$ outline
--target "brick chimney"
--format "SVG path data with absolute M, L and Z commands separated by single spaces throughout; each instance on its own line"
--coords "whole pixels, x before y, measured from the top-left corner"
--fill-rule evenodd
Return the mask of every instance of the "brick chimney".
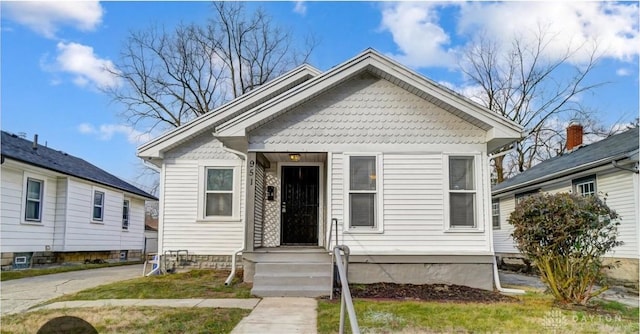
M 581 146 L 583 142 L 583 126 L 576 122 L 571 122 L 567 129 L 567 134 L 566 151 L 570 152 L 570 151 Z

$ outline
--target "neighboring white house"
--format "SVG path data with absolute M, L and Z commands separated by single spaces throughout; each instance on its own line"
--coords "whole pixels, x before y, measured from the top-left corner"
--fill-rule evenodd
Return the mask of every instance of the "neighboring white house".
M 574 124 L 568 128 L 568 141 L 567 146 L 570 152 L 543 162 L 516 176 L 493 187 L 493 238 L 496 255 L 502 258 L 521 257 L 511 236 L 513 228 L 507 221 L 519 198 L 523 198 L 532 193 L 541 192 L 555 193 L 562 192 L 573 192 L 584 196 L 597 194 L 606 198 L 606 204 L 620 214 L 619 239 L 625 243 L 606 256 L 612 261 L 619 261 L 621 265 L 616 269 L 609 271 L 608 275 L 612 278 L 638 285 L 638 270 L 639 254 L 638 241 L 640 234 L 638 214 L 639 203 L 638 154 L 639 142 L 638 127 L 582 147 L 582 127 Z
M 129 259 L 139 258 L 144 247 L 144 201 L 155 197 L 125 182 L 97 167 L 81 159 L 39 144 L 2 131 L 1 142 L 1 196 L 0 219 L 2 265 L 23 268 L 34 264 Z
M 313 286 L 302 283 L 304 277 L 317 276 L 330 277 L 329 252 L 335 244 L 344 244 L 351 248 L 349 280 L 354 282 L 446 283 L 489 289 L 493 287 L 489 166 L 487 155 L 519 139 L 522 129 L 517 125 L 369 48 L 355 57 L 323 73 L 307 65 L 301 66 L 253 91 L 139 147 L 137 155 L 161 168 L 161 186 L 159 204 L 159 252 L 187 250 L 191 260 L 201 265 L 226 266 L 236 250 L 242 250 L 245 281 L 254 281 L 254 295 L 320 295 L 329 293 L 329 285 Z

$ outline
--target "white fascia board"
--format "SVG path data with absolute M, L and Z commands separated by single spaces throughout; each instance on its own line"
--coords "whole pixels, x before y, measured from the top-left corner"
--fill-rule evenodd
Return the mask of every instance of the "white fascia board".
M 138 147 L 137 151 L 137 155 L 141 157 L 161 158 L 161 152 L 210 127 L 224 118 L 229 116 L 247 106 L 290 84 L 307 76 L 315 77 L 322 72 L 307 64 L 303 64 L 283 75 L 260 87 L 238 98 L 231 101 L 226 104 L 199 117 L 177 128 L 173 129 L 154 139 Z
M 621 156 L 616 156 L 614 157 L 609 157 L 578 166 L 553 173 L 525 182 L 513 185 L 506 188 L 495 191 L 492 191 L 492 197 L 503 197 L 512 194 L 512 193 L 526 191 L 524 188 L 536 186 L 536 187 L 545 184 L 557 182 L 562 178 L 600 167 L 604 167 L 604 169 L 611 169 L 610 162 L 618 160 Z

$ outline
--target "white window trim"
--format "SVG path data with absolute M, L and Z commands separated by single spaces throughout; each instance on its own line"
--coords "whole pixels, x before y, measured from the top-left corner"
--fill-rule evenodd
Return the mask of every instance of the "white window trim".
M 589 196 L 597 196 L 598 192 L 597 187 L 597 176 L 595 175 L 589 175 L 584 177 L 578 178 L 572 180 L 572 189 L 575 194 L 581 196 L 586 197 L 586 196 L 578 191 L 578 187 L 581 185 L 590 184 L 588 183 L 593 183 L 593 187 L 594 191 L 592 195 Z
M 94 187 L 92 187 L 91 199 L 90 208 L 90 219 L 91 223 L 100 224 L 104 224 L 106 212 L 106 195 L 107 193 L 105 189 Z M 103 194 L 102 201 L 102 217 L 99 219 L 94 218 L 93 211 L 94 213 L 95 203 L 95 198 L 96 192 L 99 192 Z
M 383 166 L 383 154 L 380 152 L 372 152 L 368 153 L 356 152 L 352 153 L 343 153 L 343 201 L 344 205 L 343 220 L 343 232 L 354 234 L 368 234 L 375 233 L 379 234 L 384 232 L 383 205 L 383 196 L 384 192 L 383 185 L 383 177 L 384 173 Z M 372 156 L 376 157 L 376 199 L 375 226 L 373 227 L 360 226 L 352 227 L 350 223 L 350 156 Z
M 129 229 L 131 221 L 131 203 L 130 199 L 125 199 L 127 198 L 123 199 L 122 216 L 123 216 L 122 221 L 122 231 L 129 231 Z M 127 225 L 125 229 L 124 222 L 124 210 L 125 204 L 126 202 L 127 212 Z
M 491 221 L 492 229 L 496 230 L 500 230 L 501 228 L 501 224 L 500 205 L 500 201 L 498 198 L 494 203 L 492 200 L 491 205 Z M 497 218 L 498 216 L 498 224 L 496 227 L 493 223 L 493 218 L 495 217 L 494 212 L 494 205 L 497 205 L 498 213 Z
M 241 188 L 242 180 L 242 168 L 243 160 L 205 160 L 199 161 L 198 170 L 198 201 L 197 210 L 198 208 L 197 221 L 200 222 L 230 221 L 241 221 L 241 216 L 240 208 L 241 206 L 241 192 L 245 190 Z M 206 197 L 205 193 L 206 189 L 205 185 L 206 177 L 206 170 L 209 168 L 224 169 L 233 169 L 233 176 L 234 180 L 233 185 L 233 199 L 232 216 L 205 216 L 205 205 Z
M 26 172 L 24 172 L 23 177 L 21 201 L 21 216 L 20 220 L 22 224 L 31 225 L 37 225 L 39 226 L 44 225 L 45 219 L 46 192 L 47 188 L 47 178 L 43 175 Z M 27 190 L 27 185 L 28 179 L 33 179 L 42 182 L 41 191 L 40 214 L 40 219 L 36 220 L 26 219 L 26 214 Z
M 482 158 L 480 153 L 452 153 L 446 152 L 442 154 L 443 174 L 443 184 L 442 188 L 443 192 L 443 198 L 444 232 L 451 232 L 455 233 L 459 232 L 463 233 L 474 232 L 484 232 L 485 227 L 483 223 L 484 216 L 482 207 L 487 203 L 483 201 L 484 193 L 482 186 L 482 179 L 484 174 L 482 172 Z M 449 158 L 455 156 L 462 156 L 473 157 L 474 185 L 474 191 L 464 191 L 470 193 L 475 193 L 474 204 L 474 227 L 452 227 L 450 224 L 450 203 L 449 196 L 450 192 L 449 177 Z

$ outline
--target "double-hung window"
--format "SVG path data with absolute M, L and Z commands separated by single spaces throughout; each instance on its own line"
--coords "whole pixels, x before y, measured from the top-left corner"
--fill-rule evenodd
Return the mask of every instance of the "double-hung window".
M 476 228 L 476 193 L 474 160 L 474 156 L 449 156 L 449 166 L 448 170 L 449 178 L 448 182 L 449 218 L 449 227 L 454 229 L 457 228 Z
M 500 229 L 500 207 L 499 200 L 496 200 L 492 202 L 492 225 L 494 229 Z
M 584 197 L 589 196 L 596 196 L 596 180 L 595 176 L 589 176 L 583 178 L 577 179 L 572 181 L 574 192 L 576 194 Z
M 206 169 L 205 192 L 205 217 L 230 217 L 234 215 L 234 205 L 239 205 L 234 202 L 234 185 L 235 183 L 234 168 L 220 167 L 210 167 Z
M 123 203 L 123 213 L 122 226 L 122 230 L 128 230 L 129 226 L 129 213 L 130 201 L 128 200 L 124 200 Z
M 42 209 L 44 181 L 32 178 L 27 178 L 26 187 L 25 219 L 27 221 L 36 222 L 40 222 L 42 217 Z
M 93 198 L 93 202 L 92 219 L 95 221 L 103 221 L 104 215 L 104 192 L 99 191 L 95 190 L 94 193 Z
M 348 214 L 349 226 L 350 229 L 379 229 L 380 225 L 377 213 L 378 209 L 378 195 L 379 197 L 377 156 L 373 155 L 370 156 L 360 155 L 347 156 L 349 160 L 348 165 L 348 204 L 349 210 Z

